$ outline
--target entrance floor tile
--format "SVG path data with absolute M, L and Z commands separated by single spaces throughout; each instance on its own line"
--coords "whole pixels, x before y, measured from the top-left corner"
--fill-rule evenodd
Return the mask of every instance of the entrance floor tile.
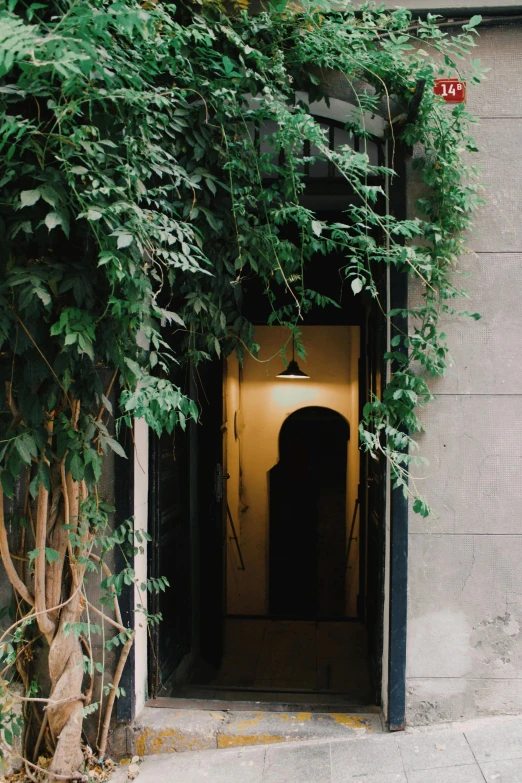
M 346 695 L 351 703 L 361 705 L 372 703 L 373 699 L 367 656 L 367 636 L 363 626 L 360 622 L 293 621 L 264 619 L 249 619 L 229 617 L 226 624 L 225 644 L 221 667 L 213 679 L 202 681 L 194 679 L 193 684 L 231 688 L 250 688 L 261 691 L 280 690 L 329 693 Z
M 318 656 L 323 658 L 328 657 L 339 659 L 361 659 L 367 657 L 367 638 L 362 624 L 357 622 L 324 622 L 318 621 L 316 635 Z
M 225 654 L 235 657 L 240 656 L 244 656 L 249 653 L 255 657 L 260 650 L 265 632 L 266 622 L 264 619 L 242 619 L 235 620 L 230 618 L 226 620 L 225 639 Z
M 226 686 L 249 687 L 253 685 L 255 676 L 256 664 L 255 658 L 246 656 L 228 655 L 223 659 L 216 681 L 216 685 Z

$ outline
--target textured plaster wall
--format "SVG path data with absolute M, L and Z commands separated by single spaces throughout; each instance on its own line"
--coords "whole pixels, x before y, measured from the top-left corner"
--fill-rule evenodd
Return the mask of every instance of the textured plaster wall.
M 478 216 L 469 242 L 473 251 L 460 263 L 461 285 L 471 293 L 463 308 L 483 314 L 479 323 L 453 317 L 444 325 L 454 360 L 446 377 L 431 385 L 438 398 L 422 415 L 427 431 L 420 439 L 423 453 L 431 460 L 421 487 L 438 513 L 438 520 L 429 524 L 410 513 L 409 608 L 407 681 L 408 721 L 413 724 L 492 714 L 522 712 L 522 360 L 522 219 L 522 51 L 522 28 L 513 25 L 483 30 L 477 55 L 491 70 L 485 83 L 469 90 L 469 108 L 481 119 L 475 133 L 480 151 L 487 203 Z M 413 183 L 410 189 L 410 209 L 418 188 Z M 410 296 L 415 299 L 419 293 L 413 286 Z
M 351 435 L 348 447 L 347 504 L 347 529 L 351 522 L 359 478 L 358 425 L 358 381 L 359 327 L 316 326 L 302 328 L 303 340 L 308 354 L 307 361 L 299 364 L 312 377 L 305 381 L 276 380 L 276 375 L 283 367 L 278 351 L 288 338 L 288 331 L 278 327 L 257 327 L 256 340 L 261 346 L 260 359 L 274 357 L 270 362 L 260 363 L 246 356 L 240 385 L 236 360 L 230 360 L 226 389 L 228 458 L 227 467 L 230 478 L 227 483 L 228 501 L 240 542 L 246 570 L 238 570 L 239 563 L 233 543 L 228 539 L 228 567 L 227 610 L 229 614 L 266 614 L 268 610 L 268 546 L 269 542 L 268 473 L 278 460 L 278 437 L 283 422 L 290 413 L 307 406 L 324 406 L 339 412 L 350 424 Z M 356 544 L 351 547 L 349 584 L 352 588 L 347 591 L 347 615 L 354 616 L 358 581 L 358 548 Z M 241 449 L 242 483 L 242 502 L 239 501 L 239 449 Z M 240 508 L 248 505 L 248 510 L 241 514 Z M 239 443 L 235 437 L 234 430 L 239 436 Z

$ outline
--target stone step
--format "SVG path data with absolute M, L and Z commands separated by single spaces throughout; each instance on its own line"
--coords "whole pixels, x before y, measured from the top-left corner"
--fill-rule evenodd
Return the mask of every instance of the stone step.
M 179 709 L 155 707 L 146 707 L 136 720 L 133 729 L 133 750 L 137 755 L 142 756 L 190 751 L 263 745 L 286 742 L 340 739 L 382 731 L 381 715 L 377 713 L 303 712 L 270 712 L 266 711 Z

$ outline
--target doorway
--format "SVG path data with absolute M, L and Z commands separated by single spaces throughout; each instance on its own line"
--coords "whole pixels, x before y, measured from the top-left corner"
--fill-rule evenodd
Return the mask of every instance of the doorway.
M 312 620 L 343 619 L 345 610 L 347 446 L 350 432 L 348 423 L 337 411 L 317 406 L 309 406 L 292 413 L 284 422 L 279 435 L 279 460 L 269 472 L 269 612 L 272 617 Z
M 202 411 L 200 424 L 192 426 L 177 445 L 170 477 L 166 464 L 173 451 L 163 446 L 163 506 L 174 489 L 172 470 L 183 471 L 184 485 L 177 481 L 176 494 L 185 492 L 186 504 L 178 507 L 179 530 L 185 529 L 185 539 L 178 533 L 178 574 L 171 574 L 179 596 L 184 595 L 185 651 L 179 650 L 175 668 L 156 666 L 155 695 L 181 698 L 305 705 L 350 710 L 380 703 L 380 665 L 381 661 L 384 575 L 375 572 L 384 564 L 382 507 L 372 500 L 372 489 L 364 490 L 368 468 L 354 437 L 362 403 L 375 388 L 380 364 L 368 360 L 367 323 L 359 325 L 309 325 L 301 330 L 308 354 L 304 368 L 311 377 L 300 384 L 277 379 L 282 363 L 276 349 L 286 337 L 282 328 L 259 326 L 255 334 L 262 347 L 260 357 L 276 355 L 268 364 L 246 358 L 242 367 L 232 356 L 225 367 L 217 364 L 193 376 L 202 386 L 196 391 Z M 153 637 L 161 640 L 163 623 L 172 629 L 181 609 L 166 593 L 157 603 L 165 618 Z M 159 658 L 175 648 L 170 637 L 168 645 L 158 646 Z M 163 552 L 163 567 L 175 561 L 167 551 Z M 369 515 L 377 522 L 374 530 L 369 526 Z M 189 590 L 180 581 L 185 572 Z M 183 529 L 183 514 L 189 522 Z
M 249 320 L 256 324 L 256 340 L 262 347 L 261 363 L 246 358 L 242 367 L 232 356 L 227 363 L 198 368 L 191 381 L 201 409 L 201 424 L 191 426 L 186 438 L 185 511 L 186 536 L 180 558 L 186 571 L 186 642 L 183 656 L 167 679 L 153 677 L 162 664 L 151 655 L 151 695 L 232 701 L 238 699 L 255 704 L 337 705 L 339 710 L 381 704 L 384 627 L 386 466 L 359 451 L 357 431 L 363 405 L 382 389 L 386 328 L 382 305 L 386 300 L 386 277 L 377 281 L 379 298 L 354 294 L 341 281 L 345 259 L 333 253 L 307 271 L 307 285 L 328 295 L 339 305 L 308 313 L 301 332 L 308 355 L 304 368 L 311 379 L 297 382 L 276 379 L 282 367 L 279 351 L 288 336 L 282 327 L 267 327 L 267 301 L 248 279 L 243 285 Z M 311 173 L 304 201 L 323 220 L 340 222 L 351 197 L 340 180 L 322 180 Z M 176 609 L 167 595 L 159 597 L 159 610 L 164 612 L 163 625 Z

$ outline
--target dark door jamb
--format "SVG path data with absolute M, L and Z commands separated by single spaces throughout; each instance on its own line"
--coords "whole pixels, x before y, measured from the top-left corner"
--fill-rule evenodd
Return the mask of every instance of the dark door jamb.
M 389 621 L 388 690 L 388 726 L 390 731 L 402 731 L 405 727 L 407 609 L 408 535 L 408 502 L 400 488 L 391 490 L 390 503 L 390 538 Z M 395 151 L 397 176 L 392 179 L 390 190 L 390 202 L 393 214 L 398 219 L 404 219 L 406 215 L 406 150 L 402 148 Z M 390 309 L 407 308 L 408 298 L 408 279 L 406 273 L 391 267 L 390 272 Z M 405 334 L 408 328 L 407 317 L 400 315 L 391 318 L 392 338 L 395 332 Z
M 399 731 L 405 729 L 406 650 L 407 628 L 407 581 L 408 559 L 408 503 L 401 488 L 391 489 L 390 504 L 390 524 L 389 635 L 388 721 L 390 731 Z M 405 274 L 392 270 L 390 278 L 391 308 L 406 307 L 407 297 L 407 278 Z M 400 329 L 403 334 L 407 328 L 407 318 L 399 316 L 392 319 L 392 330 Z

